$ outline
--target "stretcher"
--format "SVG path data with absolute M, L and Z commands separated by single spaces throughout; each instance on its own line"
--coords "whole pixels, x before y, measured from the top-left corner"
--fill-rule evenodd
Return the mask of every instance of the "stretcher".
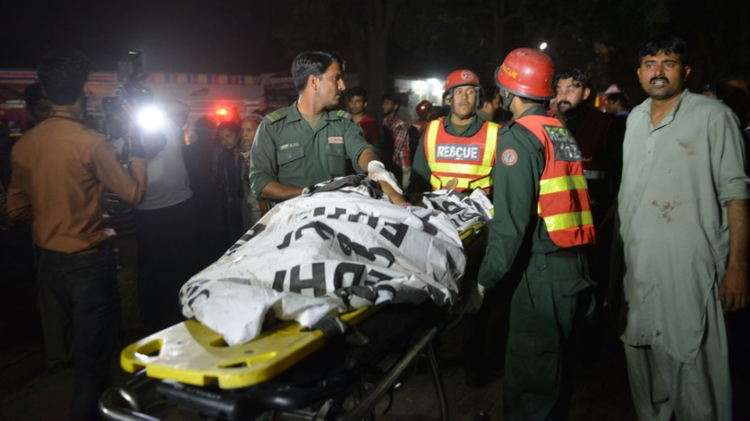
M 447 402 L 435 353 L 434 341 L 438 333 L 458 317 L 446 305 L 441 306 L 429 299 L 417 304 L 377 304 L 327 316 L 308 328 L 293 321 L 281 321 L 267 327 L 252 341 L 229 346 L 222 335 L 195 320 L 188 320 L 140 340 L 126 347 L 121 354 L 121 367 L 134 375 L 124 384 L 107 390 L 100 400 L 100 409 L 108 420 L 147 420 L 170 419 L 169 414 L 178 411 L 184 419 L 253 420 L 347 420 L 376 419 L 388 410 L 394 388 L 403 381 L 408 367 L 426 359 L 433 382 L 441 419 L 449 419 Z M 467 253 L 482 253 L 486 230 L 484 223 L 475 223 L 459 233 Z

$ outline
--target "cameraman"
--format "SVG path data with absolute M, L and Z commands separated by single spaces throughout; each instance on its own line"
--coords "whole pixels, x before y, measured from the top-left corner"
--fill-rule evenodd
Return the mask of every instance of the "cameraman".
M 142 202 L 146 181 L 146 161 L 136 156 L 130 159 L 128 171 L 118 162 L 115 147 L 98 134 L 81 123 L 85 86 L 91 66 L 88 60 L 79 52 L 64 52 L 45 57 L 38 68 L 38 75 L 43 88 L 52 104 L 51 116 L 26 134 L 15 146 L 11 154 L 12 172 L 7 205 L 10 222 L 32 221 L 32 231 L 38 251 L 38 266 L 39 288 L 46 288 L 58 300 L 73 324 L 73 345 L 75 360 L 75 383 L 70 420 L 99 419 L 97 404 L 99 398 L 110 382 L 110 365 L 120 325 L 120 299 L 118 290 L 116 254 L 111 241 L 116 232 L 106 226 L 104 218 L 104 192 L 107 188 L 131 204 Z

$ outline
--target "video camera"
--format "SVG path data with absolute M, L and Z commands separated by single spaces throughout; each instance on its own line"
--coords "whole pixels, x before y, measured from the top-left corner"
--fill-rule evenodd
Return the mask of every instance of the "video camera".
M 124 59 L 118 62 L 118 79 L 123 81 L 122 85 L 118 87 L 113 96 L 102 98 L 102 104 L 105 115 L 102 128 L 105 136 L 111 141 L 125 140 L 121 154 L 121 158 L 125 163 L 131 157 L 137 156 L 150 159 L 163 149 L 166 144 L 166 137 L 159 129 L 164 122 L 164 114 L 153 105 L 153 96 L 150 90 L 143 85 L 149 74 L 142 73 L 143 63 L 142 53 L 138 51 L 129 51 Z

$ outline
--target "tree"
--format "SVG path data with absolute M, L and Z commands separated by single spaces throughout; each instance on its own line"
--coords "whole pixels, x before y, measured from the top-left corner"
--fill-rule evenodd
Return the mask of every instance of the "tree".
M 392 88 L 394 77 L 390 67 L 389 40 L 398 9 L 406 0 L 387 1 L 383 0 L 319 0 L 314 2 L 288 2 L 292 11 L 290 18 L 276 34 L 289 46 L 299 50 L 315 47 L 331 48 L 337 50 L 347 49 L 344 56 L 353 58 L 360 84 L 368 91 L 370 98 L 368 111 L 373 114 L 380 115 L 379 98 L 380 94 Z

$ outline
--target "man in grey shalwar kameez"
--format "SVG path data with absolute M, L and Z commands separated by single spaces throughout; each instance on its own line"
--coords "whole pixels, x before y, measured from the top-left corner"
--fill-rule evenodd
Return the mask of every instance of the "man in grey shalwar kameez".
M 628 119 L 623 151 L 624 161 L 622 184 L 618 199 L 626 269 L 624 284 L 626 323 L 621 338 L 624 344 L 633 399 L 640 420 L 669 420 L 674 412 L 678 420 L 731 420 L 731 389 L 727 349 L 727 337 L 722 311 L 737 311 L 748 303 L 747 260 L 748 216 L 748 180 L 745 167 L 745 153 L 736 116 L 721 102 L 689 92 L 683 85 L 690 72 L 687 45 L 677 37 L 659 36 L 644 44 L 639 52 L 639 79 L 649 98 L 633 110 Z

